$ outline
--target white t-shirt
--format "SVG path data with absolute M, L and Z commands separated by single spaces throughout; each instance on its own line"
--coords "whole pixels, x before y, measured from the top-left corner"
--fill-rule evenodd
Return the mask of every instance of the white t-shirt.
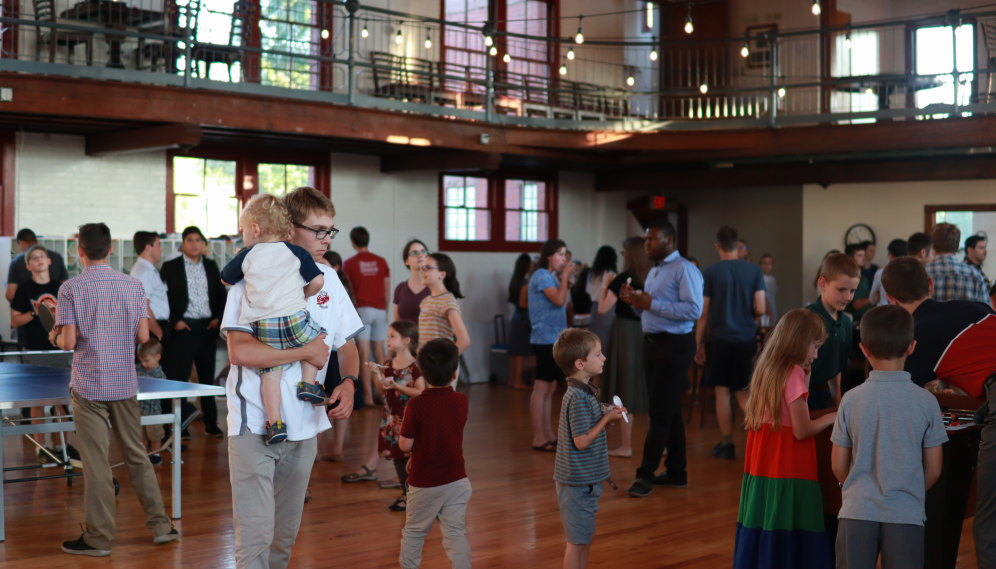
M 240 323 L 245 324 L 264 320 L 291 316 L 307 309 L 304 287 L 320 274 L 317 265 L 308 252 L 302 248 L 283 241 L 259 243 L 239 253 L 224 269 L 221 274 L 222 280 L 227 283 L 245 282 L 245 293 L 242 299 L 243 304 Z
M 319 293 L 309 298 L 307 308 L 312 319 L 328 332 L 325 343 L 335 351 L 363 330 L 363 325 L 339 279 L 331 268 L 320 264 L 319 268 L 325 276 L 325 284 Z M 250 433 L 264 435 L 267 416 L 261 393 L 261 382 L 257 367 L 232 366 L 226 382 L 229 436 Z M 301 378 L 300 364 L 295 364 L 283 370 L 281 378 L 281 412 L 291 441 L 306 440 L 331 427 L 325 409 L 297 399 L 297 384 Z M 250 326 L 239 323 L 245 294 L 245 280 L 234 285 L 229 292 L 221 332 L 238 331 L 252 334 Z M 317 382 L 324 384 L 328 365 L 317 374 Z

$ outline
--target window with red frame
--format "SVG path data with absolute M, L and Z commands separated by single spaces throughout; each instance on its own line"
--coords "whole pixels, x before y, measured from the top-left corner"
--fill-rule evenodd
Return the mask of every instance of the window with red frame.
M 468 251 L 538 251 L 542 243 L 557 235 L 556 189 L 553 180 L 540 177 L 521 177 L 513 175 L 444 175 L 440 179 L 440 217 L 439 238 L 441 250 Z

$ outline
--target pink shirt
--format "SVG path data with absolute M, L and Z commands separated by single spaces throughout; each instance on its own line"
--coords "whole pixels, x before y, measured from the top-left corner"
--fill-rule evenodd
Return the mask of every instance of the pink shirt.
M 781 425 L 786 428 L 791 428 L 792 424 L 789 406 L 790 404 L 801 397 L 805 401 L 808 397 L 808 390 L 806 385 L 805 372 L 799 365 L 793 367 L 785 386 L 781 412 Z M 772 423 L 769 419 L 768 423 Z

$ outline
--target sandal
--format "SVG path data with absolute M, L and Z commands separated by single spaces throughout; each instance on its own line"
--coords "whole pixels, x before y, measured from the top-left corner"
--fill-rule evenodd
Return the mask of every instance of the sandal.
M 399 497 L 393 504 L 389 506 L 389 510 L 398 512 L 402 512 L 406 511 L 407 505 L 407 497 Z
M 391 480 L 382 481 L 378 483 L 379 488 L 384 489 L 396 489 L 401 488 L 401 482 L 397 479 L 389 479 Z
M 535 451 L 546 452 L 556 452 L 556 441 L 549 441 L 539 446 L 534 446 L 531 448 Z
M 356 483 L 364 481 L 377 481 L 376 470 L 368 468 L 365 464 L 360 467 L 366 472 L 362 473 L 356 473 L 356 472 L 345 475 L 341 477 L 342 483 Z

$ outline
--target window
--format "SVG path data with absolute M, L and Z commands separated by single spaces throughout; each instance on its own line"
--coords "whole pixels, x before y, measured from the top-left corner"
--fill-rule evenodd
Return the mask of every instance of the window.
M 440 250 L 448 251 L 538 251 L 543 242 L 556 236 L 556 194 L 554 181 L 543 177 L 504 175 L 444 175 L 440 179 Z
M 313 89 L 317 87 L 318 79 L 318 69 L 311 57 L 317 55 L 320 33 L 315 5 L 311 0 L 260 0 L 260 20 L 259 24 L 262 49 L 275 51 L 281 54 L 263 52 L 261 63 L 261 84 L 298 89 Z M 299 54 L 299 58 L 288 54 Z
M 512 74 L 548 78 L 550 66 L 550 42 L 507 37 L 507 50 L 512 60 L 507 64 L 507 70 Z M 505 30 L 509 32 L 540 37 L 549 37 L 549 14 L 550 6 L 548 2 L 539 0 L 507 0 L 507 12 Z
M 843 77 L 848 78 L 879 75 L 880 71 L 879 63 L 880 57 L 878 32 L 870 30 L 861 30 L 843 34 L 836 34 L 835 39 L 834 59 L 832 73 L 833 77 Z M 880 95 L 887 98 L 888 94 L 878 92 L 870 85 L 862 85 L 859 81 L 844 86 L 833 92 L 832 112 L 858 112 L 879 110 Z M 840 121 L 845 123 L 875 122 L 875 119 L 858 119 L 851 121 Z
M 259 186 L 259 192 L 271 194 L 281 197 L 289 191 L 302 186 L 314 186 L 314 167 L 301 165 L 285 164 L 259 164 L 258 168 Z
M 987 240 L 989 235 L 996 235 L 996 204 L 968 204 L 966 205 L 924 205 L 925 215 L 925 231 L 929 236 L 936 224 L 944 222 L 956 225 L 961 233 L 959 259 L 964 258 L 966 238 L 977 234 Z M 996 256 L 988 256 L 982 263 L 983 274 L 990 275 L 996 274 Z
M 914 38 L 915 54 L 915 71 L 917 75 L 937 75 L 934 87 L 920 90 L 916 93 L 916 104 L 918 108 L 923 108 L 931 104 L 953 104 L 955 100 L 954 78 L 951 73 L 954 69 L 954 56 L 953 49 L 957 47 L 957 68 L 959 72 L 958 105 L 965 105 L 970 102 L 973 92 L 975 49 L 974 26 L 969 23 L 958 27 L 952 39 L 952 26 L 943 26 L 925 27 L 916 29 Z
M 459 27 L 443 25 L 443 74 L 481 80 L 485 79 L 486 57 L 484 39 L 480 32 Z M 444 19 L 448 21 L 481 26 L 488 20 L 488 0 L 444 0 Z M 464 81 L 445 79 L 446 89 L 458 92 L 469 92 L 483 93 L 484 88 Z
M 202 0 L 197 17 L 196 38 L 198 42 L 220 45 L 227 45 L 231 42 L 235 45 L 241 45 L 241 37 L 232 37 L 233 21 L 233 0 Z M 200 66 L 200 76 L 219 81 L 229 81 L 229 72 L 226 65 L 207 65 L 202 62 Z M 232 65 L 231 76 L 231 81 L 238 82 L 242 76 L 241 62 L 237 61 Z M 181 56 L 178 61 L 178 69 L 182 71 L 186 68 L 185 56 Z M 178 4 L 185 6 L 191 0 L 179 0 Z M 179 25 L 187 25 L 181 21 Z
M 235 193 L 236 165 L 234 161 L 229 161 L 184 157 L 173 157 L 174 226 L 181 229 L 193 225 L 199 226 L 206 235 L 234 234 L 238 232 L 238 220 L 239 204 Z

